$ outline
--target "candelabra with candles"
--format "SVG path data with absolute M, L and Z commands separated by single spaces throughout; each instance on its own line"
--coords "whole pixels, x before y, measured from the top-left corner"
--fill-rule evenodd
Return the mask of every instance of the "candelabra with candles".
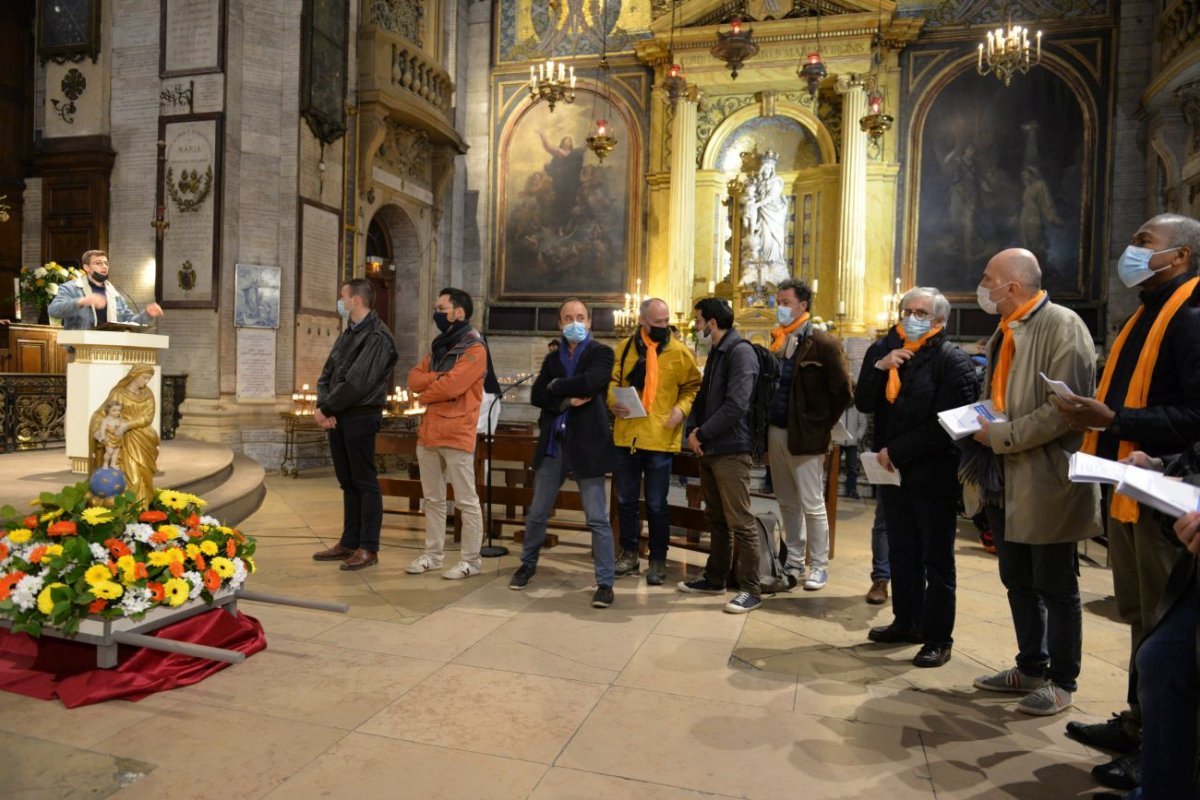
M 899 321 L 899 311 L 902 295 L 900 291 L 901 281 L 896 277 L 894 284 L 894 293 L 883 296 L 883 310 L 876 315 L 877 330 L 882 335 Z
M 1028 28 L 1009 22 L 1007 32 L 1002 27 L 986 33 L 986 42 L 978 45 L 977 73 L 981 75 L 993 74 L 1007 86 L 1016 72 L 1026 73 L 1040 62 L 1042 34 L 1041 30 L 1035 33 L 1035 43 L 1031 46 Z
M 300 391 L 292 394 L 293 411 L 294 416 L 310 416 L 315 414 L 317 397 L 316 392 L 311 392 L 309 384 L 303 384 Z
M 573 65 L 569 67 L 562 62 L 551 58 L 530 67 L 529 89 L 531 100 L 534 104 L 540 100 L 546 100 L 552 113 L 557 102 L 573 103 L 575 99 L 576 79 Z
M 624 307 L 614 312 L 614 329 L 616 334 L 622 338 L 630 336 L 637 330 L 640 313 L 640 306 L 644 299 L 641 294 L 641 280 L 637 279 L 635 293 L 626 293 Z

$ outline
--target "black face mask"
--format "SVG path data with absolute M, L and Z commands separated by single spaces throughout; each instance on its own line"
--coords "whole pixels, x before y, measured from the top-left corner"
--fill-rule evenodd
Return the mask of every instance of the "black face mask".
M 97 272 L 92 272 L 89 276 L 91 281 L 97 284 L 104 284 L 107 280 L 107 274 L 101 274 Z
M 433 321 L 440 332 L 445 333 L 454 324 L 449 321 L 447 312 L 435 312 L 433 316 Z
M 671 336 L 669 327 L 665 326 L 650 326 L 648 333 L 650 339 L 657 344 L 663 344 L 669 341 Z

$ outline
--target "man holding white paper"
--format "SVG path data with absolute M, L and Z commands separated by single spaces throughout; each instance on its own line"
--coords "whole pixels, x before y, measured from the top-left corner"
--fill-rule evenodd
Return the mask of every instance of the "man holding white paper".
M 959 452 L 937 419 L 937 413 L 975 401 L 978 389 L 973 365 L 968 355 L 948 340 L 944 327 L 951 306 L 942 293 L 933 288 L 913 288 L 900 300 L 901 323 L 868 349 L 855 391 L 855 404 L 860 412 L 875 414 L 875 438 L 878 462 L 885 470 L 900 470 L 899 486 L 880 486 L 887 530 L 894 616 L 892 624 L 870 629 L 868 638 L 879 643 L 917 643 L 923 646 L 912 662 L 917 667 L 940 667 L 950 659 L 956 607 L 956 580 L 954 549 L 957 516 Z
M 989 361 L 983 393 L 1008 420 L 992 422 L 983 419 L 975 439 L 996 453 L 1003 470 L 1003 506 L 985 506 L 999 555 L 1000 578 L 1006 587 L 1018 645 L 1015 667 L 975 679 L 974 686 L 984 690 L 1025 694 L 1017 710 L 1033 715 L 1050 716 L 1071 707 L 1081 665 L 1082 614 L 1076 569 L 1076 543 L 1099 534 L 1099 497 L 1096 485 L 1068 482 L 1068 456 L 1082 443 L 1059 413 L 1041 373 L 1090 394 L 1094 385 L 1096 355 L 1089 330 L 1075 312 L 1053 303 L 1041 288 L 1041 270 L 1032 252 L 1010 248 L 990 259 L 977 292 L 980 307 L 988 313 L 1002 315 L 1001 323 L 988 344 Z
M 1154 457 L 1181 452 L 1200 439 L 1200 279 L 1195 276 L 1200 262 L 1200 221 L 1169 213 L 1152 218 L 1139 228 L 1118 262 L 1118 274 L 1127 287 L 1139 290 L 1140 305 L 1122 328 L 1109 354 L 1095 399 L 1089 394 L 1057 402 L 1064 419 L 1076 430 L 1086 433 L 1082 450 L 1106 459 L 1121 460 L 1140 450 Z M 1178 550 L 1161 532 L 1151 510 L 1125 494 L 1110 492 L 1109 548 L 1118 613 L 1131 628 L 1132 646 L 1135 650 L 1150 626 Z M 1118 727 L 1136 732 L 1139 709 L 1133 705 L 1128 718 L 1091 726 L 1069 725 L 1071 735 L 1089 744 L 1109 745 Z M 1135 773 L 1131 760 L 1116 760 L 1096 775 L 1104 783 L 1121 789 Z M 1107 781 L 1109 773 L 1123 773 Z

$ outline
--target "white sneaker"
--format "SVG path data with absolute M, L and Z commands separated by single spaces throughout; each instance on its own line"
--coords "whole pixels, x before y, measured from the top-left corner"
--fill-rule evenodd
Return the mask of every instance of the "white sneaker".
M 804 590 L 814 591 L 822 589 L 827 585 L 828 575 L 826 569 L 814 567 L 808 571 L 808 575 L 804 583 Z
M 481 573 L 481 569 L 472 565 L 465 561 L 460 561 L 456 566 L 442 573 L 443 578 L 449 580 L 461 580 Z
M 421 574 L 428 571 L 442 567 L 442 560 L 433 557 L 427 554 L 422 554 L 410 563 L 405 570 L 408 574 Z
M 1040 687 L 1024 697 L 1017 705 L 1017 710 L 1026 714 L 1038 716 L 1051 716 L 1059 713 L 1073 706 L 1073 693 L 1056 685 L 1053 681 L 1047 680 Z

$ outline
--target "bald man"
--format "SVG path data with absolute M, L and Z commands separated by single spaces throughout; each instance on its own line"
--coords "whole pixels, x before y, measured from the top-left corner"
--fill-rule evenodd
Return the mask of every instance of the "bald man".
M 1002 503 L 985 505 L 999 555 L 1000 578 L 1006 587 L 1018 646 L 1015 667 L 975 679 L 977 689 L 1025 694 L 1017 709 L 1029 715 L 1050 716 L 1071 707 L 1081 664 L 1082 615 L 1076 568 L 1076 543 L 1099 534 L 1099 497 L 1096 485 L 1071 483 L 1067 478 L 1069 454 L 1079 449 L 1083 436 L 1069 426 L 1052 400 L 1054 396 L 1040 374 L 1065 383 L 1083 396 L 1094 392 L 1096 352 L 1086 325 L 1075 312 L 1053 303 L 1041 288 L 1041 271 L 1034 254 L 1021 248 L 1001 251 L 989 261 L 977 291 L 978 303 L 985 312 L 1002 316 L 999 326 L 987 345 L 988 363 L 983 392 L 1006 418 L 1000 422 L 980 418 L 982 427 L 974 439 L 994 452 L 1001 463 L 1004 484 Z

